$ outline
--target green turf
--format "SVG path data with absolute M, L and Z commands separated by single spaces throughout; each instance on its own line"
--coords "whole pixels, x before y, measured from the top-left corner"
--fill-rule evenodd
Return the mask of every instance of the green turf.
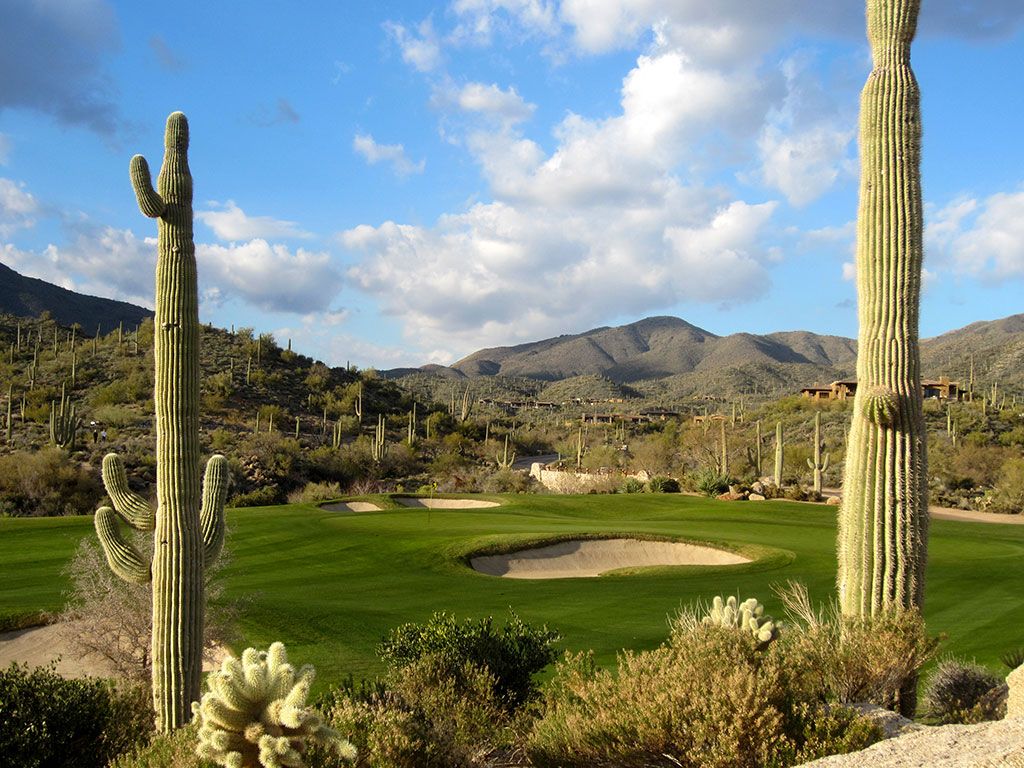
M 229 596 L 248 595 L 252 601 L 241 626 L 245 643 L 265 645 L 274 640 L 286 641 L 291 658 L 316 665 L 322 681 L 336 680 L 345 674 L 370 675 L 381 670 L 372 649 L 390 627 L 443 610 L 462 616 L 504 615 L 510 606 L 525 620 L 548 624 L 562 633 L 564 649 L 595 649 L 599 663 L 611 663 L 618 648 L 653 648 L 666 637 L 666 617 L 688 603 L 721 593 L 758 596 L 776 615 L 781 607 L 770 586 L 792 579 L 806 584 L 816 602 L 832 599 L 835 573 L 835 508 L 782 502 L 730 503 L 676 495 L 506 496 L 500 508 L 465 510 L 389 510 L 377 513 L 330 513 L 302 505 L 228 511 L 230 561 L 224 576 Z M 999 668 L 999 655 L 1024 643 L 1020 619 L 1024 600 L 1024 526 L 935 521 L 932 530 L 926 601 L 929 631 L 948 635 L 942 649 Z M 759 554 L 754 564 L 717 568 L 664 568 L 596 578 L 541 581 L 508 580 L 477 574 L 463 564 L 464 553 L 513 540 L 526 541 L 575 534 L 633 533 L 720 542 Z M 52 519 L 0 519 L 0 617 L 60 607 L 65 582 L 59 573 L 81 536 L 91 532 L 91 517 Z

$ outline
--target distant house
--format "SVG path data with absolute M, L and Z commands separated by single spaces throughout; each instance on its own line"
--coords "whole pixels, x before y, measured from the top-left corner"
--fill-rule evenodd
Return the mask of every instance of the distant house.
M 800 390 L 800 394 L 804 397 L 816 400 L 844 400 L 856 394 L 857 383 L 854 379 L 846 381 L 835 381 L 826 387 L 819 386 L 805 387 Z M 926 399 L 933 398 L 943 400 L 952 400 L 959 401 L 963 396 L 963 391 L 956 382 L 951 381 L 947 376 L 941 376 L 938 380 L 922 380 L 922 397 Z
M 802 396 L 812 399 L 821 400 L 844 400 L 855 394 L 857 385 L 855 380 L 847 381 L 835 381 L 826 387 L 804 387 L 800 392 Z

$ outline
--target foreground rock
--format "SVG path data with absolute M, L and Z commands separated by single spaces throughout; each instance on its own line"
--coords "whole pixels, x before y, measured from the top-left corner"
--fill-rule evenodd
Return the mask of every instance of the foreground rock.
M 865 750 L 845 755 L 835 755 L 804 764 L 806 768 L 1024 768 L 1024 719 L 1016 718 L 976 725 L 950 725 L 935 727 L 923 727 L 900 736 L 880 742 Z

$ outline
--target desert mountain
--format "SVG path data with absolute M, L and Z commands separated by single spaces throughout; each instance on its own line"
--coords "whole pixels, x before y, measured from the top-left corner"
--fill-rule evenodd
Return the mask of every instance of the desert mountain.
M 108 333 L 122 323 L 126 329 L 134 328 L 145 318 L 154 316 L 152 311 L 129 303 L 77 293 L 35 278 L 24 276 L 0 263 L 0 313 L 20 317 L 37 317 L 45 311 L 62 326 L 69 326 L 76 323 L 91 336 L 99 325 L 101 334 Z
M 645 382 L 644 391 L 667 389 L 678 394 L 762 392 L 766 394 L 796 391 L 802 386 L 855 376 L 856 340 L 798 330 L 760 335 L 744 333 L 720 336 L 674 317 L 653 317 L 619 327 L 601 327 L 586 332 L 512 346 L 481 349 L 444 370 L 432 365 L 429 374 L 473 378 L 495 376 L 551 382 L 597 375 L 617 384 Z M 1024 385 L 1024 314 L 993 321 L 979 322 L 921 342 L 923 376 L 928 377 L 949 376 L 967 383 L 973 358 L 976 387 L 987 387 L 997 380 L 1001 387 L 1020 388 Z
M 582 375 L 601 375 L 617 382 L 657 379 L 696 372 L 704 373 L 745 366 L 788 364 L 815 366 L 840 370 L 850 368 L 855 360 L 855 342 L 849 339 L 799 332 L 758 335 L 746 333 L 719 336 L 675 317 L 653 317 L 619 327 L 603 327 L 583 333 L 514 346 L 485 349 L 472 354 L 451 366 L 467 375 L 511 375 L 551 381 Z

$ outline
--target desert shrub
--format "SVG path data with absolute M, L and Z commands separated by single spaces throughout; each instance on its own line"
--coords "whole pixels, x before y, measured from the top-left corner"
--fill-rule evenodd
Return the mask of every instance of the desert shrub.
M 650 652 L 624 652 L 619 658 L 617 672 L 593 671 L 576 656 L 558 667 L 552 684 L 547 688 L 543 714 L 528 736 L 527 749 L 538 766 L 682 766 L 686 768 L 738 768 L 799 763 L 827 753 L 861 749 L 879 737 L 876 729 L 847 711 L 810 705 L 797 699 L 787 660 L 781 653 L 760 651 L 754 637 L 725 628 L 697 622 L 670 643 Z
M 109 764 L 109 768 L 213 768 L 213 764 L 201 758 L 196 754 L 197 728 L 196 724 L 192 723 L 168 734 L 154 734 L 147 743 L 141 744 L 119 756 Z
M 1001 710 L 1004 704 L 998 690 L 1003 686 L 1003 679 L 982 666 L 952 658 L 948 658 L 940 661 L 926 683 L 923 699 L 925 712 L 940 723 L 973 723 L 998 719 L 1002 716 Z
M 495 627 L 492 616 L 478 620 L 467 619 L 460 624 L 453 615 L 438 612 L 425 623 L 408 623 L 394 628 L 379 646 L 378 655 L 392 667 L 405 667 L 427 655 L 435 657 L 436 663 L 449 666 L 452 676 L 468 662 L 493 675 L 496 694 L 510 709 L 519 706 L 536 692 L 533 676 L 554 661 L 556 656 L 553 645 L 559 638 L 558 633 L 543 627 L 533 627 L 512 613 L 500 629 Z
M 627 494 L 643 493 L 645 489 L 645 484 L 641 481 L 639 479 L 630 477 L 626 479 L 620 489 L 620 492 Z
M 500 469 L 484 477 L 482 484 L 482 490 L 486 493 L 535 493 L 539 485 L 537 481 L 526 473 L 507 469 Z
M 849 703 L 868 702 L 912 714 L 915 700 L 900 701 L 901 692 L 908 692 L 916 682 L 920 670 L 934 656 L 938 641 L 927 635 L 923 619 L 917 610 L 889 612 L 873 617 L 843 617 L 835 606 L 825 611 L 814 611 L 803 587 L 791 586 L 790 590 L 782 593 L 789 615 L 779 643 L 803 688 L 801 698 L 806 701 Z
M 703 469 L 693 474 L 690 479 L 694 489 L 707 496 L 716 496 L 728 490 L 729 482 L 729 477 L 720 473 L 716 470 L 712 469 Z
M 1024 458 L 1011 458 L 1003 463 L 993 492 L 989 497 L 989 509 L 994 512 L 1024 514 Z
M 648 485 L 651 493 L 678 493 L 680 490 L 680 484 L 676 479 L 666 476 L 656 476 L 651 478 Z
M 783 497 L 788 500 L 797 501 L 805 501 L 809 499 L 809 493 L 797 483 L 793 483 L 785 486 L 782 490 Z
M 382 688 L 359 696 L 341 694 L 327 713 L 330 724 L 356 746 L 356 766 L 363 768 L 474 768 L 482 766 L 496 747 L 507 740 L 505 729 L 508 719 L 496 690 L 494 676 L 468 661 L 457 666 L 437 655 L 427 654 L 388 674 Z
M 51 516 L 87 514 L 95 509 L 103 494 L 99 479 L 58 448 L 46 448 L 35 452 L 17 452 L 0 458 L 0 501 L 5 512 L 12 516 Z
M 57 618 L 66 639 L 79 653 L 93 655 L 106 660 L 119 677 L 143 688 L 149 685 L 151 676 L 150 642 L 152 631 L 152 584 L 136 584 L 124 581 L 110 570 L 99 545 L 92 537 L 85 537 L 63 571 L 72 585 L 66 595 L 66 605 Z M 233 625 L 242 609 L 242 602 L 223 599 L 222 583 L 217 578 L 231 558 L 227 550 L 204 573 L 207 603 L 203 631 L 204 649 L 211 650 L 233 638 Z M 152 551 L 152 534 L 134 534 L 141 551 Z
M 103 426 L 122 427 L 131 426 L 141 421 L 140 414 L 130 408 L 119 405 L 106 405 L 95 408 L 92 414 L 93 419 Z
M 0 751 L 4 764 L 24 768 L 104 768 L 110 759 L 141 742 L 151 727 L 151 711 L 137 690 L 120 692 L 105 682 L 96 679 L 70 680 L 62 678 L 51 668 L 26 668 L 13 664 L 5 670 L 0 670 Z
M 229 500 L 227 506 L 231 508 L 236 508 L 266 506 L 278 504 L 283 502 L 285 497 L 283 491 L 275 484 L 269 484 L 246 493 L 241 493 L 236 495 Z
M 336 482 L 309 482 L 302 488 L 288 494 L 288 504 L 305 503 L 315 503 L 329 500 L 337 498 L 342 495 L 340 484 Z

